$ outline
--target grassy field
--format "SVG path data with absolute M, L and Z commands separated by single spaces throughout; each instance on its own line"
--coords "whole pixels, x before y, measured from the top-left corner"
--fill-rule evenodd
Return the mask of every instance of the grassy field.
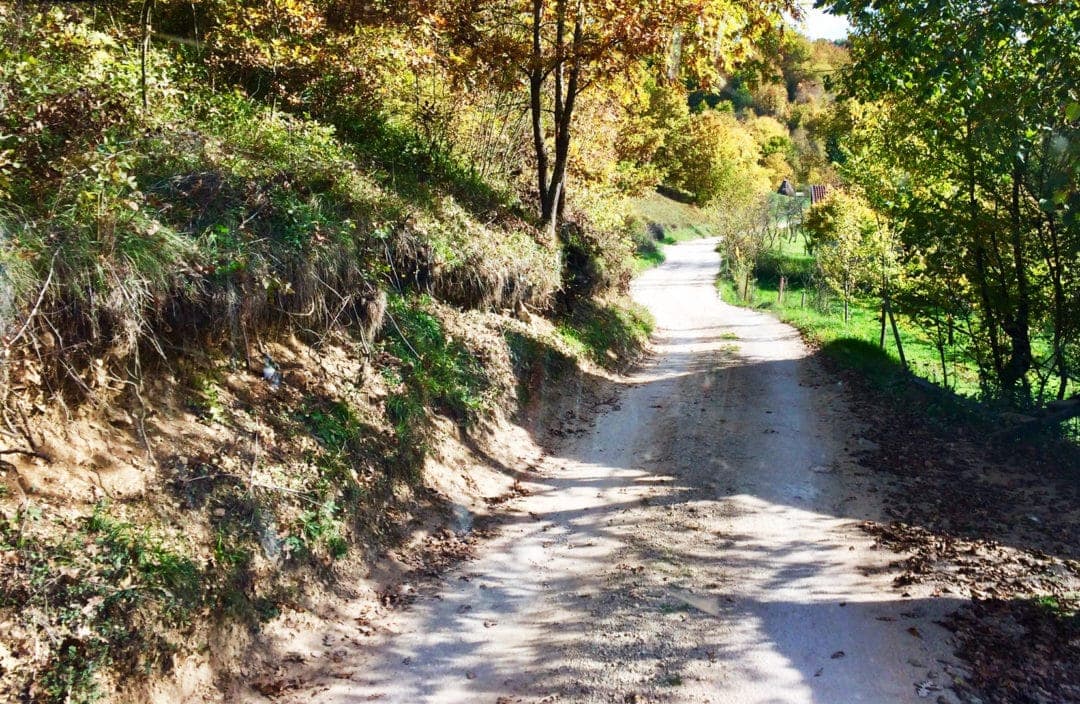
M 704 219 L 702 211 L 696 206 L 674 200 L 653 190 L 635 201 L 634 206 L 635 213 L 646 221 L 659 224 L 666 229 L 678 229 L 702 224 Z
M 730 278 L 720 277 L 717 284 L 724 301 L 766 310 L 800 330 L 806 338 L 830 355 L 884 383 L 899 377 L 902 371 L 899 355 L 891 329 L 887 328 L 884 348 L 880 348 L 881 304 L 875 297 L 861 296 L 850 302 L 848 321 L 844 320 L 842 300 L 834 294 L 824 296 L 815 284 L 815 258 L 807 252 L 804 237 L 799 233 L 793 238 L 782 237 L 774 248 L 764 254 L 755 270 L 750 301 L 740 301 Z M 664 262 L 663 246 L 713 235 L 700 209 L 671 199 L 657 193 L 651 193 L 637 201 L 636 210 L 649 235 L 636 237 L 635 272 L 639 273 Z M 896 320 L 907 363 L 912 373 L 964 396 L 975 396 L 979 391 L 977 369 L 961 345 L 945 346 L 945 375 L 942 371 L 941 354 L 929 335 L 907 316 L 897 313 Z M 781 276 L 787 279 L 782 302 L 779 294 Z
M 726 278 L 718 278 L 718 287 L 725 301 L 770 311 L 780 319 L 798 328 L 806 338 L 846 364 L 884 382 L 897 376 L 901 370 L 899 356 L 891 329 L 886 329 L 885 349 L 880 349 L 881 313 L 880 301 L 871 297 L 859 297 L 850 302 L 848 322 L 844 321 L 842 300 L 836 295 L 821 296 L 813 282 L 814 260 L 807 252 L 801 235 L 792 240 L 782 239 L 779 247 L 765 255 L 755 271 L 755 281 L 749 301 L 739 301 L 733 282 Z M 897 314 L 896 320 L 907 363 L 914 374 L 940 385 L 943 381 L 940 353 L 930 337 L 906 316 Z M 959 344 L 945 349 L 947 386 L 960 395 L 973 396 L 979 392 L 976 368 Z M 783 301 L 779 297 L 780 276 L 787 278 Z

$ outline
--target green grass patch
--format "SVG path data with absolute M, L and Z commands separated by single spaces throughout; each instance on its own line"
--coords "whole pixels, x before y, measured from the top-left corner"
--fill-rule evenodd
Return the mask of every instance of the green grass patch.
M 698 207 L 673 200 L 653 191 L 632 204 L 632 215 L 627 226 L 628 234 L 635 246 L 633 270 L 636 275 L 665 262 L 662 246 L 715 235 L 709 226 L 703 223 L 704 216 Z
M 317 472 L 307 482 L 306 503 L 291 525 L 283 546 L 290 558 L 320 557 L 335 560 L 347 554 L 351 542 L 356 543 L 359 531 L 367 530 L 373 512 L 372 503 L 401 483 L 414 487 L 419 479 L 419 472 L 426 450 L 427 414 L 415 391 L 405 385 L 399 371 L 387 368 L 383 374 L 395 388 L 386 401 L 386 412 L 393 426 L 393 436 L 359 418 L 351 406 L 344 401 L 313 397 L 308 399 L 299 418 L 306 430 L 319 440 L 320 449 L 309 453 L 308 462 Z
M 638 216 L 647 222 L 657 223 L 667 230 L 671 230 L 699 225 L 706 219 L 698 207 L 669 198 L 653 190 L 633 203 L 633 209 Z
M 637 236 L 632 234 L 635 243 L 634 262 L 634 271 L 635 275 L 666 262 L 663 245 L 672 245 L 687 241 L 714 236 L 713 232 L 706 225 L 694 225 L 679 227 L 669 231 L 657 230 L 657 226 L 653 224 L 648 228 L 650 232 L 648 239 L 643 240 Z M 665 233 L 657 239 L 654 235 L 661 232 Z
M 887 327 L 884 349 L 881 345 L 881 305 L 878 299 L 858 295 L 849 303 L 848 320 L 844 319 L 842 298 L 818 287 L 814 257 L 808 253 L 804 236 L 798 232 L 793 236 L 781 236 L 774 247 L 761 255 L 753 273 L 753 283 L 749 301 L 741 300 L 732 281 L 722 275 L 716 283 L 724 300 L 735 304 L 767 310 L 796 328 L 826 354 L 865 374 L 877 383 L 890 383 L 899 379 L 903 372 L 891 327 Z M 945 346 L 945 372 L 943 376 L 940 351 L 934 341 L 907 316 L 895 314 L 906 360 L 911 372 L 938 385 L 947 379 L 948 388 L 963 396 L 975 396 L 980 392 L 977 368 L 960 345 Z M 781 279 L 785 279 L 784 296 L 780 298 Z
M 356 417 L 348 404 L 342 401 L 333 401 L 328 403 L 313 405 L 302 414 L 301 418 L 310 432 L 330 451 L 336 453 L 344 452 L 362 440 L 365 429 Z
M 142 627 L 149 618 L 173 628 L 184 628 L 198 610 L 210 603 L 210 589 L 215 583 L 206 570 L 185 554 L 185 543 L 115 517 L 105 505 L 99 505 L 92 515 L 73 525 L 30 504 L 11 517 L 0 521 L 0 550 L 16 557 L 19 573 L 0 579 L 0 607 L 15 608 L 47 632 L 43 661 L 31 675 L 34 700 L 51 704 L 99 702 L 98 672 L 117 664 L 129 671 L 165 670 L 178 646 L 159 631 Z
M 792 325 L 826 354 L 865 374 L 877 383 L 892 383 L 903 374 L 891 328 L 887 328 L 885 348 L 880 347 L 880 304 L 872 299 L 858 298 L 849 307 L 849 321 L 844 321 L 842 302 L 835 295 L 823 302 L 814 291 L 789 283 L 783 302 L 779 301 L 778 276 L 759 278 L 749 301 L 740 301 L 732 282 L 724 278 L 717 280 L 721 296 L 727 302 L 770 311 L 783 321 Z M 938 384 L 942 382 L 941 362 L 938 348 L 915 324 L 903 315 L 897 315 L 897 322 L 907 362 L 912 373 Z M 977 368 L 958 347 L 946 348 L 946 366 L 949 387 L 960 395 L 973 396 L 979 393 Z
M 660 247 L 654 246 L 643 251 L 639 249 L 634 255 L 633 270 L 634 274 L 636 275 L 662 264 L 667 258 Z
M 388 314 L 391 322 L 386 342 L 387 350 L 401 361 L 401 381 L 412 397 L 413 404 L 403 400 L 387 405 L 391 416 L 398 425 L 412 421 L 418 404 L 431 406 L 464 425 L 470 424 L 489 407 L 492 384 L 482 363 L 464 343 L 447 334 L 442 324 L 431 310 L 433 301 L 425 296 L 407 298 L 395 295 L 389 298 Z
M 121 586 L 128 584 L 128 589 L 120 589 L 110 598 L 132 605 L 145 598 L 156 599 L 164 614 L 172 622 L 183 622 L 202 601 L 202 571 L 195 562 L 164 542 L 144 528 L 112 518 L 103 507 L 99 507 L 86 523 L 86 532 L 95 537 L 95 542 L 103 549 L 109 569 L 108 580 Z
M 666 245 L 676 244 L 682 242 L 715 236 L 709 226 L 701 224 L 692 225 L 682 226 L 665 230 L 661 242 Z
M 800 233 L 793 237 L 781 236 L 778 242 L 778 246 L 763 253 L 760 260 L 754 270 L 754 277 L 763 289 L 778 291 L 781 276 L 787 279 L 787 287 L 803 290 L 811 288 L 816 267 L 814 257 L 807 252 L 804 236 Z
M 334 121 L 342 134 L 352 143 L 363 160 L 375 167 L 374 173 L 380 184 L 410 203 L 423 203 L 429 207 L 435 203 L 436 192 L 448 192 L 461 204 L 485 216 L 493 208 L 502 208 L 523 217 L 525 209 L 510 188 L 493 183 L 478 173 L 472 163 L 459 157 L 444 145 L 436 144 L 426 139 L 411 125 L 376 114 L 357 115 L 355 111 L 350 115 Z
M 1059 619 L 1071 619 L 1075 627 L 1080 628 L 1080 593 L 1073 592 L 1060 597 L 1049 595 L 1038 597 L 1032 600 L 1034 605 L 1040 610 Z
M 584 302 L 558 324 L 557 331 L 570 348 L 606 368 L 616 369 L 637 356 L 643 348 L 653 330 L 653 320 L 647 310 L 637 304 L 627 303 L 602 304 L 590 301 Z

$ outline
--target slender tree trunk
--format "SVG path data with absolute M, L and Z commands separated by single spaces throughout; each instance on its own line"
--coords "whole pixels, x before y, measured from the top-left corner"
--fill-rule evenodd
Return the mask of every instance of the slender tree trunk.
M 987 255 L 985 241 L 979 225 L 979 208 L 976 190 L 976 168 L 974 152 L 971 143 L 972 121 L 969 113 L 966 121 L 965 130 L 967 169 L 967 188 L 969 215 L 969 237 L 975 244 L 974 251 L 975 283 L 978 288 L 983 309 L 983 323 L 990 348 L 994 375 L 999 383 L 1002 377 L 1003 365 L 1003 355 L 1000 344 L 996 314 L 991 297 L 988 266 L 986 261 Z
M 543 63 L 542 32 L 544 0 L 533 0 L 532 35 L 532 55 L 529 69 L 530 107 L 534 152 L 536 161 L 537 191 L 540 202 L 541 229 L 554 235 L 554 205 L 548 200 L 549 158 L 543 127 L 543 87 L 546 75 Z
M 889 302 L 887 300 L 886 304 L 886 308 L 897 349 L 901 364 L 903 369 L 907 370 L 908 368 L 901 338 L 899 334 L 897 325 Z
M 533 0 L 532 62 L 529 71 L 530 107 L 537 174 L 537 191 L 540 204 L 540 226 L 554 241 L 557 228 L 565 209 L 565 182 L 570 150 L 573 115 L 577 96 L 580 91 L 581 69 L 580 51 L 583 39 L 583 19 L 580 3 L 574 5 L 572 37 L 567 45 L 569 0 L 558 0 L 556 7 L 555 61 L 549 70 L 544 67 L 542 29 L 544 21 L 544 0 Z M 554 83 L 553 110 L 554 154 L 549 153 L 544 132 L 543 118 L 544 104 L 543 96 L 545 81 L 550 74 Z
M 1010 357 L 1003 370 L 1002 383 L 1008 393 L 1016 393 L 1018 384 L 1026 393 L 1029 389 L 1026 376 L 1032 365 L 1032 354 L 1030 336 L 1030 290 L 1023 248 L 1023 226 L 1020 207 L 1021 168 L 1019 161 L 1014 167 L 1012 178 L 1012 190 L 1010 206 L 1010 241 L 1013 267 L 1017 288 L 1017 299 L 1014 314 L 1005 330 L 1010 340 Z
M 850 278 L 845 278 L 843 286 L 843 306 L 844 320 L 845 326 L 849 321 L 849 302 L 851 293 L 852 285 Z
M 564 85 L 564 76 L 566 56 L 566 0 L 557 0 L 556 7 L 555 61 L 553 72 L 554 91 L 553 114 L 555 157 L 551 179 L 548 184 L 548 192 L 543 196 L 549 205 L 549 214 L 556 228 L 559 220 L 558 204 L 562 194 L 562 184 L 560 170 L 560 149 L 562 141 L 562 131 L 565 108 Z
M 882 303 L 880 323 L 880 333 L 879 348 L 884 350 L 885 346 L 886 328 L 886 317 L 888 293 L 888 282 L 885 251 L 883 246 L 882 253 L 882 267 L 881 271 L 882 275 L 881 289 Z
M 938 352 L 942 370 L 942 385 L 948 389 L 948 380 L 947 363 L 945 353 L 945 336 L 940 319 L 935 315 L 934 320 L 936 328 L 936 336 L 935 341 Z
M 569 73 L 564 79 L 563 71 L 566 61 L 564 42 L 565 38 L 565 0 L 561 0 L 559 4 L 560 17 L 557 26 L 557 54 L 559 65 L 555 73 L 555 156 L 549 186 L 548 197 L 556 223 L 563 217 L 566 170 L 568 163 L 573 113 L 579 89 L 581 67 L 580 56 L 583 28 L 580 8 L 575 9 L 575 14 Z
M 1067 390 L 1069 369 L 1064 351 L 1064 344 L 1066 320 L 1066 299 L 1063 281 L 1063 272 L 1060 244 L 1056 224 L 1052 215 L 1047 215 L 1046 220 L 1047 230 L 1050 236 L 1051 248 L 1051 258 L 1048 262 L 1053 290 L 1053 354 L 1059 377 L 1059 382 L 1056 396 L 1058 400 L 1064 399 Z

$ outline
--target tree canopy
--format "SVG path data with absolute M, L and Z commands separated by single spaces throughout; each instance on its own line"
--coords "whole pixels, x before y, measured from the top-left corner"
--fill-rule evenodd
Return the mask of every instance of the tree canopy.
M 579 96 L 592 86 L 647 61 L 662 69 L 659 73 L 672 81 L 690 75 L 708 83 L 751 54 L 755 40 L 780 28 L 782 12 L 798 12 L 795 3 L 785 0 L 754 2 L 743 0 L 651 0 L 647 2 L 613 2 L 609 0 L 505 0 L 485 3 L 445 0 L 432 5 L 431 23 L 452 37 L 451 60 L 470 81 L 489 76 L 503 86 L 527 85 L 532 129 L 537 193 L 541 223 L 553 227 L 560 216 L 576 106 Z
M 948 316 L 967 321 L 986 390 L 1023 404 L 1049 396 L 1064 397 L 1073 377 L 1080 338 L 1075 274 L 1080 253 L 1076 156 L 1080 92 L 1075 66 L 1080 65 L 1080 5 L 1002 0 L 980 3 L 845 0 L 826 4 L 850 17 L 854 30 L 851 42 L 852 63 L 841 80 L 846 95 L 864 103 L 847 144 L 850 177 L 864 185 L 875 206 L 903 225 L 901 233 L 909 254 L 936 268 L 938 280 L 953 296 L 940 296 Z

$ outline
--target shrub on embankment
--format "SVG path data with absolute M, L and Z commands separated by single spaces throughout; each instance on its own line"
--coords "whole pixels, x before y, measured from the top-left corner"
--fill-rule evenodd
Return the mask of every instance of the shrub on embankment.
M 466 307 L 544 306 L 559 284 L 555 258 L 529 235 L 529 225 L 509 215 L 483 222 L 449 195 L 432 192 L 426 200 L 406 199 L 382 185 L 360 166 L 361 151 L 337 137 L 332 127 L 276 110 L 232 91 L 211 92 L 164 52 L 153 52 L 155 94 L 147 112 L 139 108 L 139 61 L 91 23 L 54 12 L 4 24 L 0 66 L 6 81 L 0 216 L 1 291 L 0 331 L 14 356 L 31 342 L 54 390 L 80 386 L 69 371 L 94 358 L 120 364 L 139 351 L 198 338 L 202 344 L 228 344 L 235 353 L 247 355 L 245 334 L 275 328 L 320 332 L 334 326 L 359 325 L 369 338 L 382 323 L 382 289 L 395 278 Z

